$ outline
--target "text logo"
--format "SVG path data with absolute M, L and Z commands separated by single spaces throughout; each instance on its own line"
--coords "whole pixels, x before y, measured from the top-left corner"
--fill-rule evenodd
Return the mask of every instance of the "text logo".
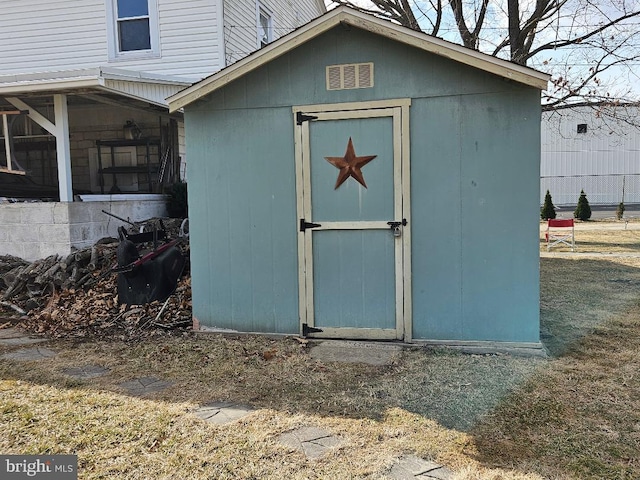
M 77 480 L 77 455 L 0 455 L 0 477 L 4 480 L 34 479 L 51 480 Z

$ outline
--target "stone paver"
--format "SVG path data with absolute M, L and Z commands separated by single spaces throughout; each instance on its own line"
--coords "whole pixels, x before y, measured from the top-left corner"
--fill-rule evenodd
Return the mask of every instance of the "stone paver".
M 331 432 L 315 427 L 301 427 L 301 428 L 282 434 L 279 438 L 280 443 L 304 453 L 307 458 L 313 459 L 317 459 L 327 452 L 330 448 L 338 446 L 341 442 L 338 438 L 332 435 Z
M 144 377 L 136 379 L 119 384 L 120 387 L 125 389 L 131 395 L 136 396 L 140 396 L 161 391 L 172 385 L 172 383 L 155 377 Z
M 445 467 L 434 462 L 428 461 L 413 455 L 408 455 L 399 458 L 397 462 L 391 469 L 387 476 L 391 479 L 398 480 L 428 479 L 441 480 L 449 480 L 453 478 L 453 472 Z
M 392 363 L 396 360 L 402 349 L 401 345 L 396 345 L 380 343 L 345 341 L 324 341 L 310 348 L 310 357 L 321 361 L 330 362 L 363 363 L 373 365 L 388 365 Z
M 326 341 L 312 347 L 310 354 L 312 358 L 323 361 L 358 362 L 374 365 L 384 365 L 394 362 L 401 351 L 402 347 L 397 345 L 342 341 Z M 309 459 L 318 459 L 343 442 L 329 431 L 315 427 L 307 426 L 284 433 L 278 439 L 281 444 L 301 452 Z M 430 479 L 435 480 L 449 480 L 453 478 L 453 472 L 443 466 L 408 454 L 398 459 L 386 476 L 396 480 Z M 254 409 L 250 406 L 228 402 L 213 402 L 202 406 L 193 412 L 196 416 L 207 422 L 220 425 L 229 423 L 249 415 Z M 169 387 L 172 383 L 156 377 L 142 377 L 118 384 L 132 396 L 141 396 L 161 391 Z M 35 347 L 16 350 L 4 354 L 0 358 L 22 361 L 40 360 L 56 356 L 57 352 L 44 348 Z M 0 344 L 11 345 L 24 345 L 48 340 L 31 337 L 16 328 L 0 329 Z M 98 377 L 109 373 L 109 369 L 97 365 L 85 365 L 63 369 L 63 374 L 78 379 L 89 379 Z
M 6 353 L 1 356 L 1 358 L 10 360 L 25 361 L 35 361 L 53 357 L 57 355 L 57 353 L 51 350 L 44 348 L 35 347 L 33 348 L 29 348 L 21 349 Z
M 10 327 L 12 328 L 0 329 L 0 344 L 5 345 L 26 345 L 38 343 L 47 341 L 47 339 L 41 338 L 31 337 L 23 331 L 14 327 Z
M 102 376 L 108 373 L 109 369 L 96 365 L 84 365 L 86 366 L 75 367 L 71 367 L 63 370 L 64 374 L 73 378 L 81 380 L 94 378 Z
M 220 425 L 232 422 L 246 416 L 253 411 L 252 407 L 246 405 L 236 404 L 229 402 L 213 402 L 200 407 L 194 411 L 194 414 L 201 419 L 212 424 Z

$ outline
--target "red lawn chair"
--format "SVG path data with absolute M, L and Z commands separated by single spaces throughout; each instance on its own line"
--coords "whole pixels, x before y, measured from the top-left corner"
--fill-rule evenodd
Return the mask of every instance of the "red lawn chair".
M 547 243 L 547 251 L 551 250 L 551 247 L 564 244 L 571 247 L 571 251 L 575 251 L 574 219 L 549 219 L 545 236 Z

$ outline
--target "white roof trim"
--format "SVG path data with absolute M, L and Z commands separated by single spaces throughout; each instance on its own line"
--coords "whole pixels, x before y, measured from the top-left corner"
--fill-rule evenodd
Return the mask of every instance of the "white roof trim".
M 72 70 L 53 72 L 0 76 L 0 95 L 12 95 L 39 92 L 55 91 L 94 88 L 105 89 L 105 80 L 117 80 L 165 85 L 174 85 L 178 87 L 185 87 L 191 84 L 191 80 L 180 78 L 112 68 L 97 68 L 93 69 Z M 121 93 L 116 90 L 108 88 L 115 93 Z
M 100 87 L 104 82 L 104 80 L 96 77 L 72 77 L 67 79 L 55 80 L 36 80 L 26 81 L 26 80 L 11 82 L 0 81 L 0 95 L 4 96 L 39 92 L 94 88 Z
M 550 75 L 454 44 L 438 38 L 424 34 L 349 8 L 341 6 L 314 20 L 219 72 L 204 79 L 168 98 L 170 112 L 175 111 L 220 88 L 238 78 L 288 52 L 342 23 L 348 24 L 459 62 L 542 90 L 546 89 Z
M 130 81 L 135 81 L 147 83 L 174 85 L 190 85 L 200 79 L 198 78 L 184 78 L 166 75 L 154 74 L 143 72 L 107 67 L 100 67 L 100 76 L 107 79 Z

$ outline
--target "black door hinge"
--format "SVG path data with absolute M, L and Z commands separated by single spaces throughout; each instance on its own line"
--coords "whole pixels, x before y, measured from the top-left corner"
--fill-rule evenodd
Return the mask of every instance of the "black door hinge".
M 318 328 L 310 327 L 309 327 L 307 323 L 303 323 L 302 326 L 302 337 L 306 337 L 310 334 L 323 332 L 323 330 Z
M 297 125 L 301 125 L 306 121 L 316 120 L 318 118 L 317 116 L 307 115 L 301 112 L 297 112 L 296 115 L 296 121 Z
M 306 222 L 305 219 L 300 219 L 300 231 L 303 232 L 307 229 L 310 228 L 316 228 L 321 226 L 321 224 Z

